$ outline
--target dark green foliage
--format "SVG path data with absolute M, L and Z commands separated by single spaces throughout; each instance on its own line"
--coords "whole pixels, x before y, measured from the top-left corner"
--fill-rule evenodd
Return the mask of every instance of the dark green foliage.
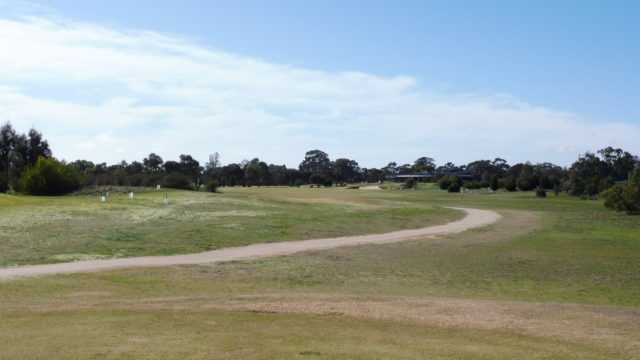
M 542 198 L 546 198 L 546 189 L 542 186 L 541 185 L 536 188 L 536 197 Z
M 482 185 L 480 182 L 472 181 L 468 181 L 463 184 L 463 186 L 464 188 L 469 189 L 479 189 L 483 186 Z
M 299 166 L 300 171 L 306 174 L 311 174 L 325 172 L 331 172 L 331 162 L 329 158 L 327 153 L 319 150 L 311 150 L 306 153 L 304 159 Z
M 218 181 L 215 179 L 209 179 L 206 184 L 205 187 L 207 191 L 212 192 L 216 192 L 219 185 Z
M 305 179 L 299 178 L 295 180 L 294 185 L 294 186 L 299 187 L 307 184 L 307 182 L 303 180 Z
M 631 173 L 628 180 L 625 184 L 617 184 L 603 192 L 602 195 L 605 206 L 618 211 L 624 211 L 630 214 L 635 214 L 640 213 L 640 164 Z
M 333 164 L 333 168 L 332 173 L 334 179 L 338 182 L 353 183 L 359 180 L 360 168 L 356 161 L 344 158 L 341 158 L 336 160 Z
M 192 190 L 193 188 L 189 177 L 181 173 L 177 172 L 172 172 L 165 176 L 162 185 L 163 187 L 179 189 Z
M 318 173 L 314 173 L 309 177 L 309 181 L 310 183 L 315 185 L 318 187 L 324 183 L 325 179 L 322 175 Z
M 80 178 L 76 170 L 70 166 L 64 163 L 51 158 L 39 157 L 33 167 L 23 172 L 20 182 L 21 189 L 25 192 L 32 195 L 59 195 L 67 193 L 80 188 Z
M 517 189 L 517 185 L 515 177 L 511 176 L 509 176 L 505 181 L 504 186 L 507 191 L 512 192 L 516 191 Z
M 429 172 L 433 171 L 436 167 L 436 165 L 434 159 L 429 157 L 421 157 L 416 160 L 415 160 L 413 165 L 412 167 L 412 171 L 417 172 L 425 172 L 425 171 Z
M 459 192 L 460 190 L 460 185 L 456 182 L 452 182 L 448 188 L 447 191 L 451 193 Z
M 451 186 L 452 182 L 452 178 L 450 177 L 443 177 L 438 180 L 438 185 L 440 189 L 445 190 L 449 188 Z
M 405 181 L 404 188 L 407 189 L 412 189 L 416 187 L 416 182 L 415 178 L 409 178 Z
M 491 180 L 490 184 L 490 188 L 494 191 L 497 191 L 499 188 L 499 183 L 498 178 L 494 176 Z
M 598 151 L 599 156 L 588 152 L 573 163 L 569 171 L 568 190 L 570 194 L 578 196 L 594 196 L 603 191 L 613 186 L 616 181 L 624 181 L 639 161 L 636 157 L 620 149 L 615 149 L 608 147 Z
M 6 175 L 2 172 L 0 172 L 0 192 L 6 192 L 8 189 L 8 180 Z

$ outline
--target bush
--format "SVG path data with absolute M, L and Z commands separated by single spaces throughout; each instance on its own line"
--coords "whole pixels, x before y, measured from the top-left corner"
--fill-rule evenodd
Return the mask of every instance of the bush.
M 215 179 L 209 179 L 205 185 L 205 187 L 207 191 L 215 193 L 216 192 L 218 187 L 219 187 L 219 182 Z
M 416 182 L 415 178 L 409 178 L 405 181 L 404 188 L 407 189 L 412 189 L 416 187 Z
M 504 186 L 507 191 L 512 192 L 516 191 L 517 189 L 516 181 L 514 177 L 510 177 L 505 180 Z
M 604 199 L 605 206 L 618 211 L 624 211 L 630 214 L 635 214 L 640 213 L 640 165 L 638 165 L 631 173 L 628 181 L 624 184 L 617 184 L 610 188 L 602 192 L 602 196 Z
M 536 189 L 536 197 L 543 198 L 547 197 L 546 196 L 546 189 L 542 186 L 538 186 Z
M 451 177 L 450 177 L 446 176 L 448 177 L 443 177 L 438 180 L 438 186 L 439 186 L 441 190 L 446 190 L 451 186 L 452 182 L 452 181 Z
M 172 172 L 165 176 L 163 181 L 162 186 L 168 188 L 180 189 L 191 190 L 193 189 L 191 183 L 190 179 L 186 175 L 176 172 Z
M 299 187 L 307 184 L 307 183 L 304 179 L 300 178 L 299 178 L 297 179 L 296 179 L 293 185 L 297 187 Z
M 491 190 L 496 191 L 498 190 L 500 186 L 499 183 L 498 178 L 494 176 L 491 181 L 490 184 L 490 186 Z
M 459 192 L 460 190 L 460 185 L 456 182 L 452 182 L 448 188 L 447 191 L 451 193 Z
M 532 182 L 530 178 L 528 177 L 521 176 L 518 180 L 517 182 L 517 186 L 520 190 L 525 191 L 529 191 L 533 189 L 534 187 Z
M 20 179 L 20 186 L 23 191 L 32 195 L 60 195 L 74 191 L 80 187 L 80 177 L 76 170 L 68 165 L 53 158 L 49 158 L 39 157 L 34 166 L 23 173 Z

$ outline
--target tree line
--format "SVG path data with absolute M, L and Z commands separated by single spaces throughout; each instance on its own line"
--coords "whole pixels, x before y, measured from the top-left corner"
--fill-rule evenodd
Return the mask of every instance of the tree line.
M 479 160 L 459 165 L 450 162 L 437 166 L 434 159 L 426 156 L 416 159 L 413 163 L 399 164 L 392 162 L 381 168 L 361 168 L 356 160 L 345 158 L 331 160 L 327 153 L 318 149 L 307 151 L 298 168 L 289 168 L 284 165 L 270 164 L 258 158 L 222 165 L 218 153 L 213 153 L 203 165 L 189 154 L 182 154 L 175 160 L 165 160 L 153 152 L 140 161 L 122 162 L 112 165 L 82 160 L 63 163 L 53 159 L 48 143 L 38 131 L 32 129 L 26 134 L 18 134 L 9 122 L 0 127 L 0 191 L 5 192 L 9 190 L 37 194 L 55 194 L 69 192 L 69 188 L 100 185 L 139 186 L 163 186 L 173 188 L 199 190 L 202 186 L 213 192 L 220 186 L 329 186 L 365 182 L 377 182 L 397 179 L 398 175 L 416 174 L 422 176 L 417 180 L 437 182 L 440 188 L 455 192 L 462 188 L 491 188 L 495 190 L 502 188 L 508 191 L 544 189 L 556 192 L 565 191 L 572 195 L 587 198 L 600 195 L 633 197 L 635 193 L 626 184 L 633 184 L 632 174 L 639 166 L 640 158 L 621 149 L 609 147 L 582 155 L 567 169 L 551 163 L 518 163 L 510 166 L 505 159 Z M 56 173 L 64 169 L 64 173 L 48 184 L 36 175 L 42 172 Z M 407 181 L 408 188 L 414 186 L 416 177 Z M 610 200 L 612 208 L 621 202 Z M 48 192 L 46 187 L 59 187 Z M 64 178 L 73 179 L 65 183 Z M 640 180 L 640 169 L 637 176 Z

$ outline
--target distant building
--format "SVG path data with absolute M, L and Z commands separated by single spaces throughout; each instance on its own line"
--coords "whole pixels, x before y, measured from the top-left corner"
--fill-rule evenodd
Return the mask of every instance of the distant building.
M 385 177 L 385 181 L 396 182 L 401 182 L 405 181 L 409 178 L 414 178 L 419 181 L 427 181 L 434 178 L 439 177 L 450 176 L 454 176 L 454 175 L 463 180 L 474 180 L 474 175 L 468 171 L 457 168 L 439 168 L 432 172 L 425 172 L 406 174 L 387 174 Z

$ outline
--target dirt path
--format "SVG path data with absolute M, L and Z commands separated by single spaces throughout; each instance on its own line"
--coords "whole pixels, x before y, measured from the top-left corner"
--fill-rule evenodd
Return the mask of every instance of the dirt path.
M 310 250 L 316 250 L 364 244 L 391 243 L 417 238 L 431 237 L 439 235 L 462 232 L 466 230 L 491 224 L 497 221 L 501 216 L 494 211 L 465 208 L 451 208 L 464 211 L 468 214 L 463 219 L 446 224 L 419 229 L 397 231 L 388 233 L 320 239 L 291 242 L 270 243 L 256 244 L 240 247 L 224 249 L 192 254 L 165 256 L 155 256 L 86 261 L 42 265 L 24 266 L 0 269 L 0 279 L 8 279 L 22 277 L 28 277 L 64 273 L 91 272 L 121 268 L 163 266 L 190 264 L 212 263 L 246 259 L 251 259 L 290 254 Z

